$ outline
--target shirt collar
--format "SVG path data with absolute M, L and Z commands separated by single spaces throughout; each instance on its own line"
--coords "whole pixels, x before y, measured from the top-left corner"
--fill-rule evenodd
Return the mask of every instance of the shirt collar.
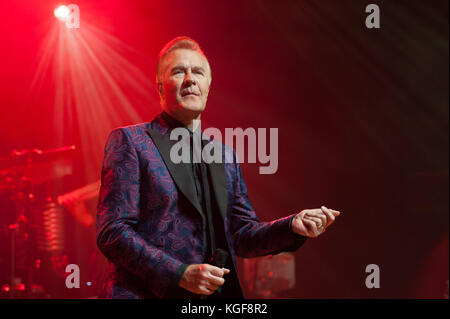
M 170 115 L 165 111 L 162 111 L 161 115 L 162 119 L 166 122 L 167 125 L 170 130 L 177 128 L 184 128 L 189 131 L 189 132 L 192 136 L 193 133 L 186 125 L 176 119 Z M 198 129 L 194 132 L 195 134 L 199 134 L 201 133 L 201 129 L 202 128 Z

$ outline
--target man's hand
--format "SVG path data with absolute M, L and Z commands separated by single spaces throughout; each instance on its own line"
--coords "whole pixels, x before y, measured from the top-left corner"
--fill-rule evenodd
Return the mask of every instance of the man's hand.
M 224 275 L 229 273 L 231 271 L 225 268 L 221 268 L 208 264 L 192 264 L 187 267 L 179 283 L 179 286 L 187 290 L 196 294 L 210 295 L 214 293 L 220 286 L 224 284 L 225 280 L 223 278 Z
M 292 222 L 292 230 L 296 233 L 308 237 L 314 238 L 320 235 L 325 232 L 326 228 L 334 222 L 336 217 L 340 215 L 340 212 L 335 210 L 329 209 L 323 206 L 319 209 L 307 209 L 302 211 L 295 216 Z

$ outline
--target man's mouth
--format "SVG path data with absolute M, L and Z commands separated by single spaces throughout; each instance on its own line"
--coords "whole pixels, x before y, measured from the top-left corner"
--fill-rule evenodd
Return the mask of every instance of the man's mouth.
M 186 91 L 182 92 L 181 91 L 181 95 L 182 97 L 189 96 L 198 96 L 200 95 L 194 92 Z

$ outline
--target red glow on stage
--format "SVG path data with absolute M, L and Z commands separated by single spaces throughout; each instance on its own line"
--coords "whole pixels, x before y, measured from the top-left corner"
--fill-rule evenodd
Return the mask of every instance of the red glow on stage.
M 10 292 L 10 286 L 8 285 L 2 285 L 1 287 L 1 291 L 6 292 Z

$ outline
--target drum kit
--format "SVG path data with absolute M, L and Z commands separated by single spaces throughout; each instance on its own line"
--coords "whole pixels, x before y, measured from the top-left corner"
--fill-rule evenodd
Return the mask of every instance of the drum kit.
M 36 277 L 45 258 L 52 260 L 48 262 L 60 263 L 63 258 L 64 242 L 63 209 L 57 202 L 55 193 L 50 186 L 54 181 L 71 174 L 73 169 L 73 162 L 70 155 L 74 152 L 75 146 L 44 150 L 37 149 L 15 150 L 8 156 L 0 157 L 0 198 L 6 199 L 9 204 L 0 208 L 0 233 L 2 245 L 8 257 L 0 259 L 6 261 L 0 268 L 3 275 L 0 279 L 7 282 L 0 282 L 0 298 L 45 298 L 48 294 L 42 285 L 37 284 Z M 5 247 L 5 243 L 9 243 L 9 247 Z

